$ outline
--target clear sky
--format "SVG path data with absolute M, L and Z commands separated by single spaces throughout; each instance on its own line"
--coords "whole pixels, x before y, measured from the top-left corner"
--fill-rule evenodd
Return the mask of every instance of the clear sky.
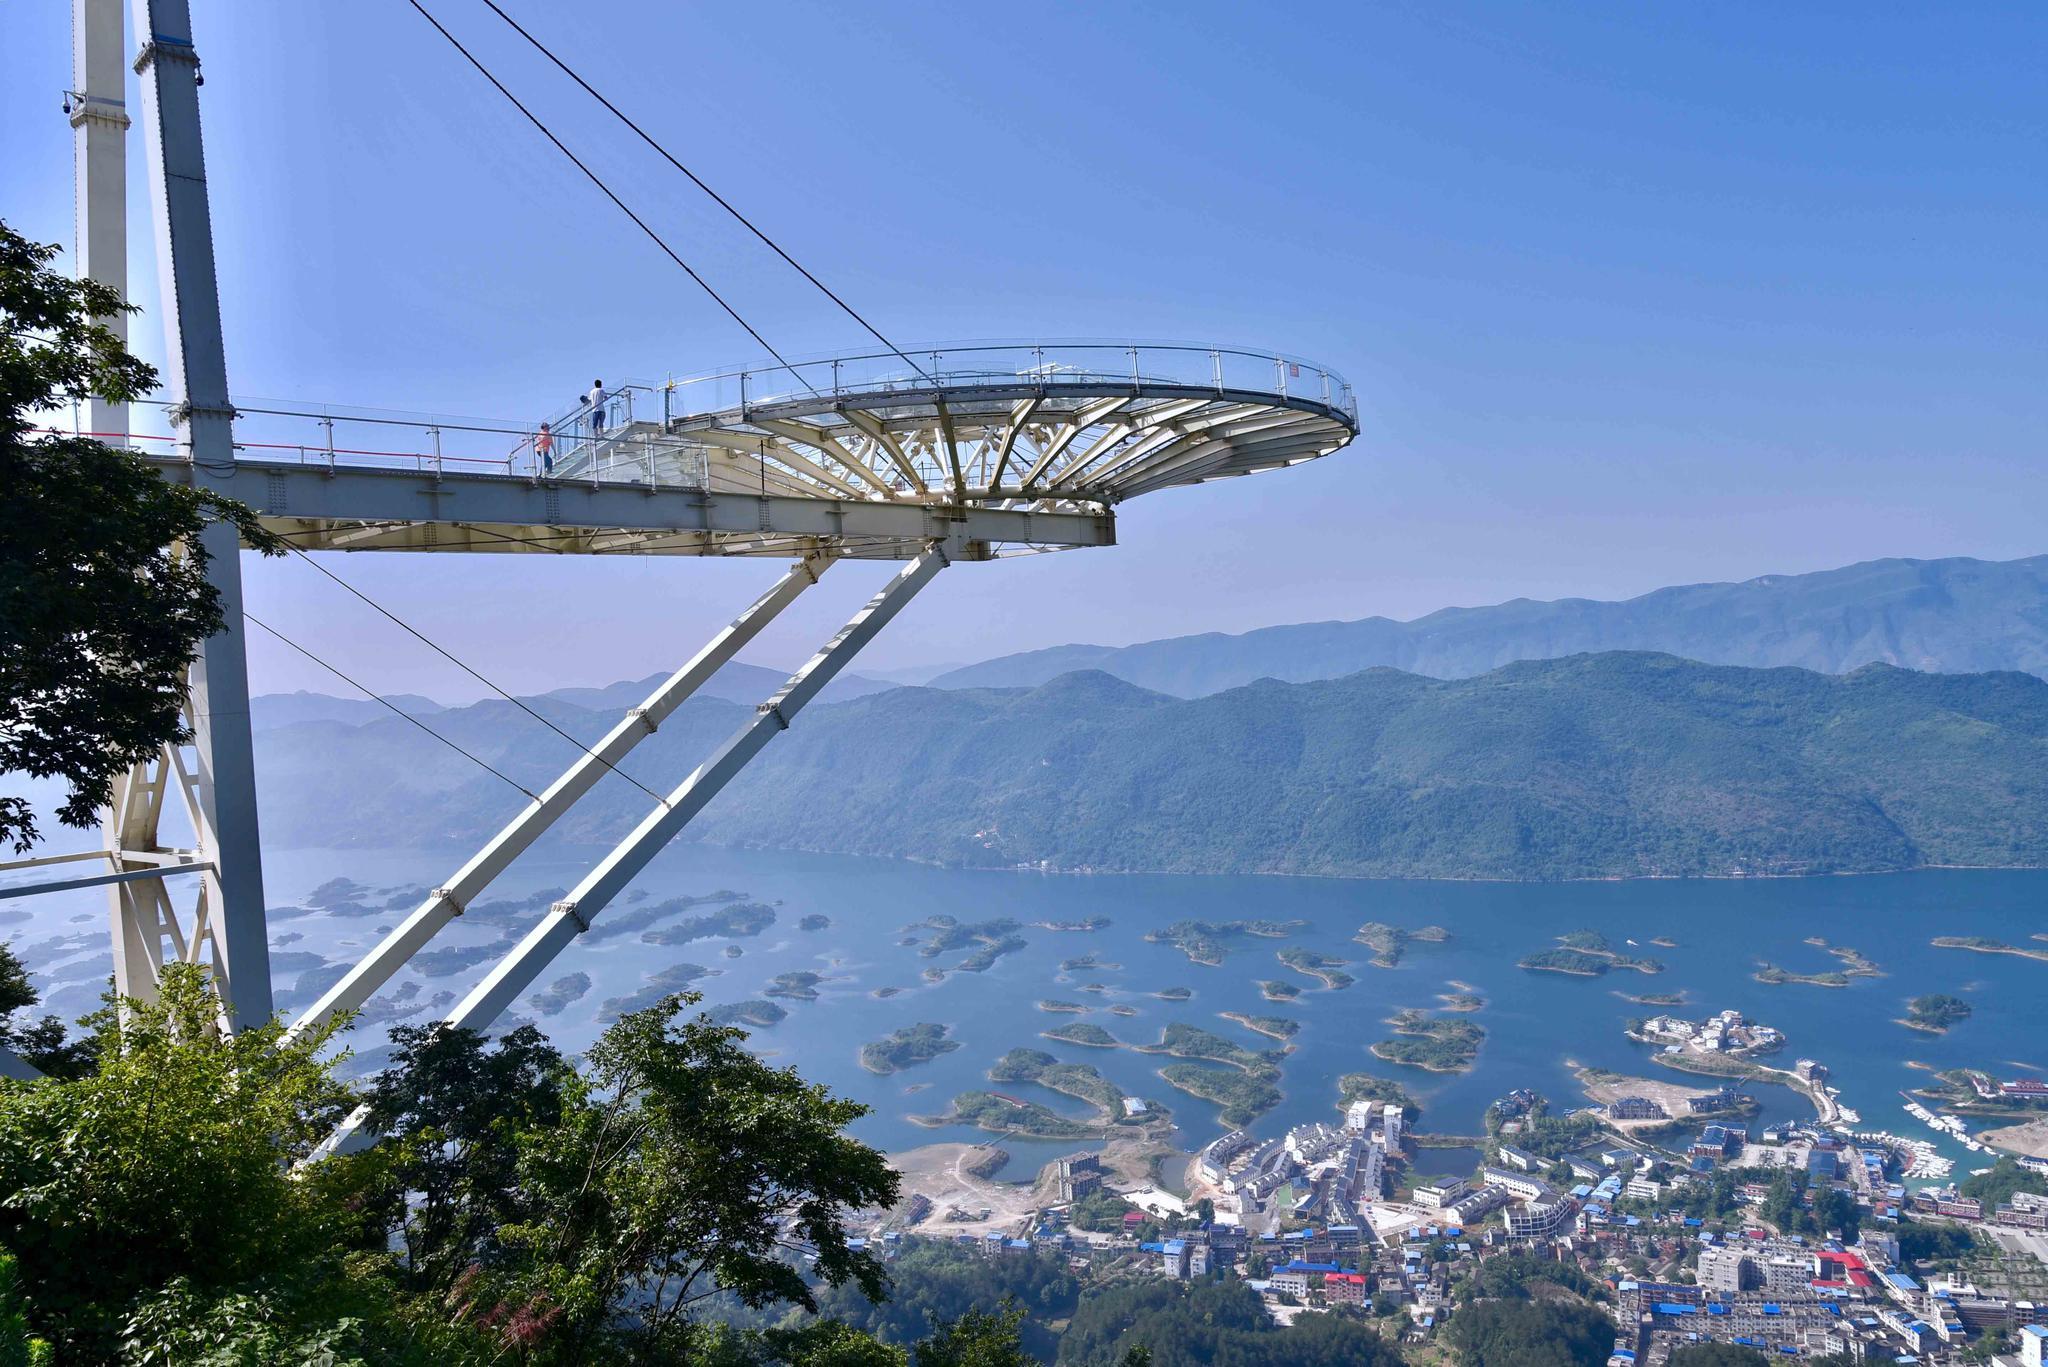
M 2048 551 L 2048 252 L 2048 9 L 2037 5 L 860 4 L 505 3 L 897 340 L 1138 335 L 1271 346 L 1326 361 L 1358 386 L 1365 434 L 1341 456 L 1275 475 L 1153 496 L 1126 506 L 1119 548 L 952 570 L 863 659 L 874 668 L 963 660 L 1071 640 L 1116 641 L 1531 597 L 1622 597 L 1669 583 L 1816 569 L 1883 555 L 2011 557 Z M 231 379 L 235 393 L 536 420 L 593 379 L 694 372 L 753 357 L 755 348 L 399 0 L 261 5 L 194 0 Z M 671 667 L 775 573 L 772 564 L 365 554 L 330 563 L 480 666 L 520 689 L 605 681 Z M 475 0 L 429 0 L 786 352 L 862 347 L 857 328 L 532 56 Z M 15 0 L 0 11 L 0 216 L 45 241 L 71 237 L 68 6 Z M 384 688 L 467 698 L 477 689 L 299 563 L 251 565 L 251 607 Z M 751 653 L 766 664 L 799 660 L 887 571 L 841 568 Z M 259 639 L 256 687 L 346 691 Z M 154 305 L 139 137 L 133 145 L 135 295 Z M 161 355 L 145 319 L 137 349 Z

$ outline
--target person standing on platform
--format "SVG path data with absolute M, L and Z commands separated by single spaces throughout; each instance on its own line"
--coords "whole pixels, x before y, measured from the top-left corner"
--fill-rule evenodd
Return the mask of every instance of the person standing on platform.
M 601 438 L 606 427 L 607 415 L 606 411 L 609 395 L 603 384 L 602 379 L 594 380 L 592 388 L 585 397 L 590 410 L 589 427 L 594 438 Z
M 553 456 L 554 438 L 549 423 L 544 421 L 540 425 L 539 431 L 535 439 L 534 448 L 540 462 L 542 473 L 546 475 L 553 475 Z

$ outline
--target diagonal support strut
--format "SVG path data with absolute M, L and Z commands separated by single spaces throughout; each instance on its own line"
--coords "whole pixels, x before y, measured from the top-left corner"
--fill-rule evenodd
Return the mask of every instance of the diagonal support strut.
M 634 878 L 796 715 L 949 561 L 942 543 L 936 543 L 907 565 L 730 738 L 594 868 L 448 1016 L 447 1027 L 486 1029 Z
M 717 635 L 532 802 L 313 1005 L 288 1029 L 287 1040 L 295 1039 L 341 1012 L 359 1009 L 545 831 L 767 625 L 836 561 L 838 552 L 820 550 L 795 563 L 774 586 Z

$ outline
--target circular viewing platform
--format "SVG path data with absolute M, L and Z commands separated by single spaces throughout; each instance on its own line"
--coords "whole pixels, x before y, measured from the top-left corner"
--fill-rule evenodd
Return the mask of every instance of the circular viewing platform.
M 571 476 L 605 467 L 610 444 L 621 461 L 645 461 L 634 433 L 660 433 L 677 480 L 695 476 L 713 488 L 833 499 L 1056 510 L 1104 507 L 1159 489 L 1254 473 L 1326 456 L 1350 442 L 1358 431 L 1355 395 L 1342 376 L 1311 362 L 1271 352 L 1167 343 L 971 344 L 863 354 L 728 371 L 651 386 L 625 386 L 611 399 L 601 437 L 592 441 L 589 409 L 573 410 L 550 423 L 571 454 L 561 468 Z

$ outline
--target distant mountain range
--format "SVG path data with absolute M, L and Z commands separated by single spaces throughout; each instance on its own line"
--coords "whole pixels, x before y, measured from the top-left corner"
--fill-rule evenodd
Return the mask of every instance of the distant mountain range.
M 2013 669 L 2048 677 L 2048 555 L 2013 561 L 1884 559 L 1824 572 L 1665 588 L 1624 602 L 1520 599 L 1488 607 L 1445 609 L 1405 623 L 1383 618 L 1276 626 L 1236 635 L 1211 633 L 1119 647 L 1070 645 L 1010 655 L 943 673 L 930 682 L 941 688 L 1034 686 L 1075 670 L 1096 669 L 1148 689 L 1194 698 L 1268 678 L 1294 682 L 1341 677 L 1367 668 L 1390 667 L 1437 678 L 1468 678 L 1519 661 L 1615 650 L 1659 651 L 1703 662 L 1761 667 L 1794 666 L 1837 675 L 1874 662 L 1939 673 Z
M 304 691 L 258 695 L 251 700 L 252 725 L 257 731 L 304 722 L 328 721 L 353 726 L 392 718 L 387 706 L 369 698 L 345 698 Z M 734 661 L 719 669 L 697 695 L 753 704 L 766 700 L 786 681 L 789 671 Z M 531 697 L 526 700 L 558 702 L 589 710 L 623 710 L 640 704 L 669 674 L 664 672 L 639 680 L 618 682 L 598 687 L 565 687 Z M 846 700 L 898 686 L 872 677 L 849 673 L 837 677 L 821 696 L 828 700 Z M 415 694 L 387 694 L 389 702 L 410 715 L 424 717 L 448 710 L 446 704 Z
M 1100 672 L 1073 673 L 1028 690 L 899 688 L 812 709 L 704 814 L 691 835 L 710 841 L 996 866 L 1041 862 L 1064 869 L 1536 878 L 1894 870 L 1931 865 L 2048 865 L 2048 682 L 2017 672 L 1939 675 L 1874 665 L 1844 675 L 1712 665 L 1628 651 L 1523 663 L 1450 682 L 1382 668 L 1306 684 L 1268 681 L 1189 700 L 1139 688 Z M 284 845 L 472 843 L 489 836 L 525 799 L 390 716 L 359 727 L 322 719 L 266 728 L 257 742 L 265 834 Z M 529 788 L 548 781 L 576 752 L 508 704 L 496 701 L 440 711 L 431 723 Z M 748 715 L 744 706 L 705 696 L 685 705 L 626 767 L 663 792 Z M 566 838 L 610 842 L 647 810 L 648 797 L 612 777 L 561 828 Z M 552 697 L 535 704 L 572 735 L 593 740 L 619 715 Z

